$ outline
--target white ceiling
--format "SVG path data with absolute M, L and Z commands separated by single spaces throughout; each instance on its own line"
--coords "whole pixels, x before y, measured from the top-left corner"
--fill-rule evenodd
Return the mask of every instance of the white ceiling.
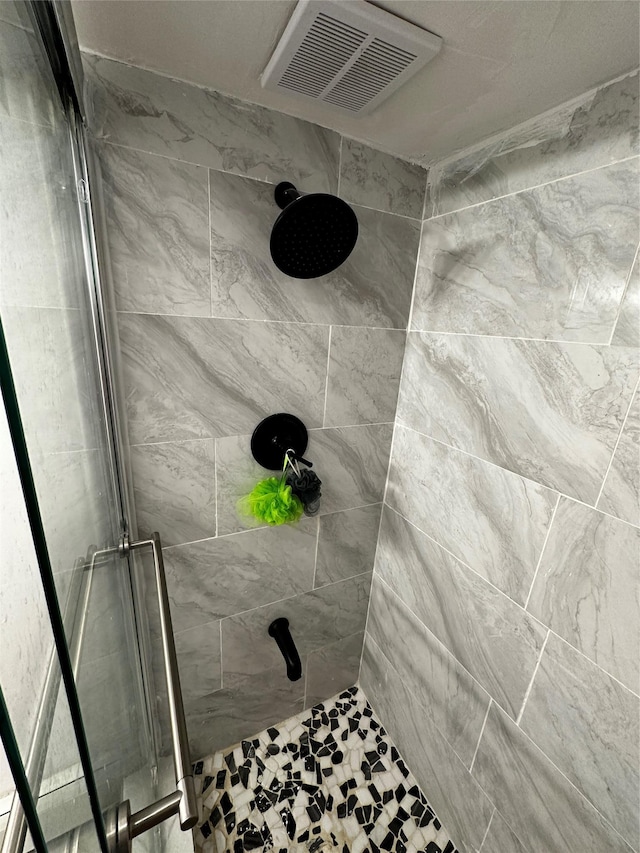
M 304 102 L 260 88 L 260 76 L 296 4 L 294 0 L 72 0 L 80 45 L 85 49 L 258 103 L 329 127 L 403 157 L 429 164 L 538 114 L 638 66 L 640 31 L 640 4 L 635 0 L 384 0 L 375 4 L 441 36 L 445 42 L 439 55 L 369 116 L 343 116 L 320 104 Z

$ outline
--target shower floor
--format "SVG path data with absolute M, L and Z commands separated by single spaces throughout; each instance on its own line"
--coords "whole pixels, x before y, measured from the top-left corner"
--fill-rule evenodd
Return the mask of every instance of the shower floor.
M 363 694 L 356 686 L 332 699 L 264 731 L 252 738 L 195 763 L 196 790 L 199 798 L 201 820 L 194 831 L 196 853 L 242 853 L 250 851 L 282 853 L 294 849 L 302 853 L 359 853 L 457 853 L 454 845 Z

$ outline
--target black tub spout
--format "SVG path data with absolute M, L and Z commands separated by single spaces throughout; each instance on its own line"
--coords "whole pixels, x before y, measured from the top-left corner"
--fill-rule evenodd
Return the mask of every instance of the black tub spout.
M 268 628 L 269 635 L 274 638 L 285 660 L 288 678 L 292 681 L 296 681 L 300 679 L 302 675 L 302 668 L 299 655 L 289 629 L 289 622 L 287 618 L 282 617 L 273 621 Z

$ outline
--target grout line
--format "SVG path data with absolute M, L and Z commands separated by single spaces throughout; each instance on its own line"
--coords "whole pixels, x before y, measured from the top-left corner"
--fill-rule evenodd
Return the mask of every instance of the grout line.
M 214 438 L 214 485 L 215 507 L 215 537 L 218 538 L 218 453 L 217 440 Z
M 487 837 L 494 817 L 497 811 L 497 809 L 494 805 L 494 809 L 491 815 L 480 845 L 478 849 L 478 853 L 482 853 L 482 849 Z
M 223 654 L 223 645 L 222 624 L 222 620 L 219 620 L 219 627 L 220 649 L 220 666 L 221 670 L 220 689 L 223 689 L 224 685 L 224 677 Z
M 485 334 L 465 332 L 456 332 L 433 329 L 428 329 L 410 328 L 408 332 L 423 335 L 444 336 L 466 338 L 478 338 L 488 340 L 501 340 L 521 342 L 532 342 L 548 344 L 554 344 L 567 347 L 572 346 L 580 346 L 599 347 L 605 349 L 609 347 L 608 341 L 591 341 L 565 340 L 557 338 L 541 338 L 522 336 L 513 336 L 497 334 Z
M 480 733 L 478 739 L 469 768 L 469 771 L 472 775 L 475 762 L 479 749 L 481 740 L 484 733 L 485 728 L 493 701 L 493 699 L 490 694 L 488 706 L 484 717 Z
M 348 578 L 332 582 L 321 587 L 317 590 L 306 590 L 295 593 L 276 600 L 267 602 L 229 615 L 221 618 L 220 622 L 242 615 L 290 600 L 298 598 L 302 596 L 328 589 L 330 587 L 347 582 L 356 578 L 362 578 L 370 576 L 372 572 L 363 572 Z M 339 636 L 334 642 L 344 638 Z
M 166 317 L 174 319 L 210 320 L 240 323 L 259 323 L 277 325 L 309 326 L 313 327 L 326 328 L 333 326 L 373 331 L 385 331 L 406 332 L 406 327 L 394 326 L 357 325 L 345 323 L 339 323 L 328 321 L 324 323 L 295 320 L 289 320 L 224 316 L 210 316 L 203 314 L 190 314 L 151 312 L 138 310 L 134 311 L 119 309 L 114 313 L 121 315 L 147 317 Z M 80 309 L 62 307 L 55 310 L 79 312 Z M 54 310 L 54 307 L 44 306 L 43 310 Z M 10 306 L 13 307 L 22 308 L 31 306 Z M 40 308 L 43 306 L 32 306 L 36 308 Z
M 554 522 L 557 510 L 560 502 L 561 496 L 559 493 L 553 510 L 549 524 L 542 546 L 540 553 L 534 572 L 529 591 L 524 604 L 524 609 L 527 610 L 528 606 L 542 561 L 543 557 L 550 535 Z
M 404 600 L 396 590 L 392 588 L 388 582 L 377 573 L 374 577 L 386 587 L 393 596 L 397 598 L 403 608 L 407 610 L 422 627 L 435 641 L 444 651 L 446 655 L 454 660 L 459 668 L 471 679 L 493 704 L 495 704 L 509 719 L 514 720 L 513 713 L 497 700 L 469 669 L 466 665 L 462 663 L 448 647 L 423 621 Z M 416 701 L 421 705 L 423 704 L 416 697 Z M 375 638 L 371 634 L 370 636 L 375 642 Z M 455 747 L 450 747 L 456 751 Z
M 341 173 L 342 169 L 343 151 L 343 146 L 344 136 L 340 133 L 339 152 L 338 166 L 337 183 L 337 188 L 336 195 L 340 198 Z
M 634 690 L 595 661 L 590 658 L 580 649 L 575 646 L 565 638 L 550 629 L 550 633 L 554 635 L 554 637 L 566 645 L 596 668 L 605 674 L 609 678 L 614 681 L 619 685 L 627 692 L 640 699 L 640 691 Z
M 520 735 L 526 739 L 536 752 L 540 754 L 543 758 L 563 779 L 594 812 L 602 819 L 609 829 L 614 833 L 628 845 L 629 849 L 628 853 L 632 853 L 632 846 L 628 841 L 615 827 L 609 818 L 605 816 L 595 804 L 564 772 L 522 728 L 519 728 Z M 516 837 L 519 838 L 518 834 L 513 830 L 507 820 L 503 818 Z M 476 782 L 479 780 L 473 778 Z
M 548 491 L 558 494 L 562 494 L 557 488 L 540 483 L 525 475 L 487 459 L 486 459 L 461 448 L 457 447 L 406 424 L 398 421 L 398 425 L 403 429 L 412 432 L 449 449 L 457 453 L 460 453 L 499 470 L 520 478 Z
M 475 777 L 471 777 L 471 774 L 466 764 L 441 730 L 434 720 L 428 708 L 419 700 L 411 689 L 400 676 L 398 676 L 401 683 L 404 688 L 416 704 L 427 716 L 431 725 L 432 725 L 446 746 L 460 763 L 465 773 L 467 773 L 480 788 L 484 791 Z M 396 669 L 393 663 L 387 656 L 373 637 L 369 635 L 370 640 L 377 651 L 386 661 L 393 670 L 397 673 Z
M 320 516 L 316 520 L 316 535 L 315 548 L 314 565 L 314 569 L 312 583 L 312 590 L 316 589 L 317 566 L 319 546 L 320 526 Z
M 199 168 L 206 169 L 210 172 L 227 175 L 243 180 L 248 180 L 267 186 L 275 186 L 288 176 L 276 176 L 267 179 L 261 178 L 241 172 L 231 171 L 198 161 L 188 160 L 167 154 L 163 154 L 143 148 L 136 147 L 102 138 L 94 137 L 99 144 L 135 152 L 176 163 L 181 163 Z M 418 223 L 422 221 L 419 217 L 399 213 L 367 205 L 362 203 L 349 201 L 350 206 L 368 210 L 384 215 L 388 215 Z M 338 195 L 339 197 L 340 177 L 338 173 Z M 300 177 L 300 181 L 304 182 L 304 178 Z
M 389 509 L 418 531 L 464 567 L 501 595 L 502 597 L 506 598 L 536 622 L 545 628 L 548 627 L 537 618 L 527 611 L 525 611 L 524 606 L 510 596 L 479 572 L 425 531 L 409 519 L 400 511 L 390 504 L 385 504 Z
M 208 209 L 208 227 L 209 249 L 209 255 L 208 259 L 209 265 L 209 291 L 210 307 L 209 316 L 213 316 L 213 275 L 212 252 L 212 234 L 211 211 L 211 170 L 207 168 Z
M 610 471 L 621 439 L 627 422 L 628 417 L 634 402 L 636 394 L 637 394 L 640 387 L 640 378 L 639 378 L 630 397 L 630 401 L 617 438 L 599 491 L 594 506 L 596 508 L 602 496 L 605 487 L 606 481 Z
M 640 242 L 637 248 L 628 274 L 625 282 L 625 286 L 618 305 L 616 316 L 608 342 L 609 346 L 611 346 L 622 311 L 624 300 L 631 283 L 633 271 L 640 252 Z
M 322 423 L 324 429 L 326 426 L 327 405 L 329 385 L 329 378 L 331 354 L 332 326 L 329 326 L 328 340 L 325 384 L 325 388 Z
M 552 629 L 548 629 L 547 634 L 543 643 L 541 650 L 528 686 L 526 691 L 520 711 L 515 721 L 517 726 L 520 727 L 521 720 L 536 676 Z
M 640 155 L 630 155 L 630 156 L 608 163 L 562 176 L 549 181 L 544 182 L 485 199 L 481 201 L 455 208 L 449 211 L 435 214 L 427 221 L 431 221 L 478 207 L 525 193 L 533 191 L 541 188 L 566 181 L 602 170 L 617 166 L 640 158 Z

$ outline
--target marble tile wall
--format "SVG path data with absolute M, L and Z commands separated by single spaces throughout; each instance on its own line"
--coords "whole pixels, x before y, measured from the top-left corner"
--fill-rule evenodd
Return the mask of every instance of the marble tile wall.
M 101 160 L 111 264 L 115 283 L 138 525 L 143 536 L 157 529 L 162 535 L 189 731 L 194 754 L 204 755 L 277 722 L 355 683 L 358 673 L 420 237 L 426 182 L 424 170 L 305 122 L 113 61 L 85 56 L 92 124 Z M 303 419 L 311 433 L 307 452 L 324 484 L 321 514 L 292 528 L 262 529 L 237 513 L 237 501 L 266 475 L 250 454 L 250 433 L 263 416 L 287 410 Z M 360 228 L 357 247 L 342 268 L 321 279 L 305 281 L 285 277 L 271 262 L 268 237 L 279 211 L 273 200 L 274 183 L 290 180 L 303 192 L 336 192 L 354 207 Z M 265 629 L 276 616 L 287 616 L 303 659 L 304 679 L 293 684 L 286 679 L 284 663 Z
M 639 851 L 638 809 L 640 589 L 640 319 L 638 313 L 638 74 L 616 82 L 560 111 L 555 125 L 548 116 L 533 126 L 552 134 L 536 140 L 518 130 L 496 145 L 431 171 L 442 181 L 429 187 L 433 205 L 426 212 L 373 580 L 360 683 L 448 827 L 458 848 L 469 853 Z

